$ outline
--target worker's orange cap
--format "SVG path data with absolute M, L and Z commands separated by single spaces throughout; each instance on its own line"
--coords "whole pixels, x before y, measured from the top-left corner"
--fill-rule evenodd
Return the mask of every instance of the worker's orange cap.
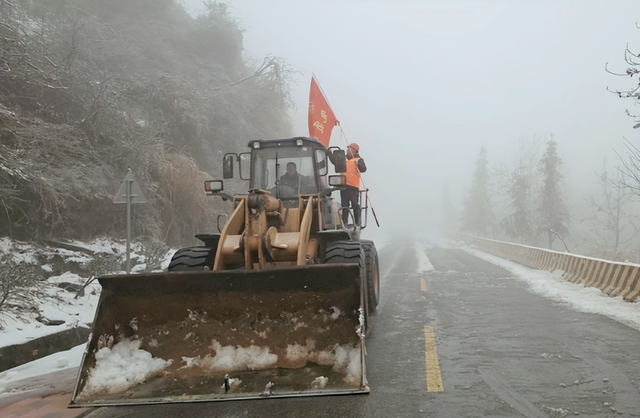
M 359 152 L 359 145 L 356 143 L 352 143 L 348 145 L 348 148 L 351 148 L 357 152 Z

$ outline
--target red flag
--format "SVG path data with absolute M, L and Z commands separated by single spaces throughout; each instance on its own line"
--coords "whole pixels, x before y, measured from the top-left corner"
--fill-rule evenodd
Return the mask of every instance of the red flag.
M 332 129 L 338 122 L 314 76 L 312 76 L 310 91 L 309 106 L 309 116 L 308 120 L 309 126 L 309 134 L 311 138 L 315 138 L 327 148 L 330 141 Z

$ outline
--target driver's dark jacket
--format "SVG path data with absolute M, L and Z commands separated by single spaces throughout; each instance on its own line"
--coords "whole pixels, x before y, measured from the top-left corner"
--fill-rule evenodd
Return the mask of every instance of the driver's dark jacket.
M 283 174 L 280 179 L 282 184 L 285 185 L 295 188 L 297 188 L 301 175 L 298 173 L 291 174 L 287 173 Z

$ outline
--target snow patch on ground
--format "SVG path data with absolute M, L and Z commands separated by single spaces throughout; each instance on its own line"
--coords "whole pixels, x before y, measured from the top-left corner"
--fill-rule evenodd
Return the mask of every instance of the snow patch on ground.
M 8 396 L 16 393 L 23 392 L 23 390 L 9 390 L 8 388 L 20 381 L 44 374 L 79 367 L 86 344 L 82 344 L 75 347 L 70 350 L 62 351 L 0 373 L 0 398 L 4 395 Z
M 80 285 L 84 285 L 87 279 L 81 277 L 75 274 L 67 272 L 59 276 L 52 276 L 45 282 L 51 285 L 44 289 L 46 297 L 39 298 L 37 312 L 23 312 L 19 317 L 6 313 L 0 313 L 3 329 L 0 330 L 0 347 L 21 344 L 48 335 L 78 327 L 87 327 L 93 321 L 101 287 L 97 282 L 90 283 L 84 290 L 84 296 L 75 297 L 75 293 L 58 287 L 58 283 L 70 283 Z M 39 317 L 49 320 L 60 320 L 65 322 L 60 325 L 45 325 L 35 319 Z
M 572 283 L 562 278 L 562 271 L 550 272 L 532 269 L 510 261 L 467 247 L 462 247 L 466 252 L 500 267 L 513 273 L 515 278 L 526 282 L 532 292 L 555 301 L 562 303 L 574 310 L 581 312 L 600 314 L 640 331 L 640 303 L 625 302 L 621 296 L 612 297 L 604 293 L 599 289 L 594 287 L 586 287 L 582 284 Z
M 103 253 L 107 254 L 114 255 L 124 254 L 126 250 L 126 244 L 117 243 L 111 240 L 100 238 L 87 243 L 79 241 L 71 241 L 72 244 L 78 247 L 85 248 L 94 252 L 95 253 Z
M 38 288 L 43 294 L 35 299 L 35 310 L 19 307 L 12 307 L 5 305 L 0 313 L 0 347 L 21 344 L 75 327 L 85 327 L 93 321 L 101 289 L 97 280 L 87 285 L 82 293 L 76 297 L 75 290 L 87 284 L 91 277 L 83 277 L 68 271 L 59 275 L 50 276 L 45 280 L 38 282 Z M 80 251 L 73 251 L 62 248 L 29 244 L 4 237 L 0 239 L 0 255 L 6 256 L 16 263 L 26 263 L 39 266 L 38 260 L 60 256 L 67 263 L 77 263 L 84 266 L 94 258 Z M 104 239 L 96 239 L 89 242 L 71 241 L 72 245 L 89 250 L 98 255 L 112 255 L 125 257 L 126 245 L 112 240 Z M 144 256 L 137 254 L 143 249 L 139 243 L 133 243 L 131 257 L 144 261 Z M 162 269 L 166 269 L 175 250 L 169 249 L 162 263 Z M 47 320 L 65 321 L 63 325 L 46 325 L 35 318 Z M 40 266 L 44 272 L 53 273 L 54 267 L 50 264 L 41 264 Z M 138 264 L 132 268 L 132 272 L 138 272 L 146 269 L 146 264 Z M 74 286 L 68 290 L 61 288 L 64 283 L 69 283 Z
M 416 273 L 421 274 L 434 270 L 434 267 L 430 261 L 426 254 L 426 250 L 424 246 L 418 243 L 414 246 L 418 263 L 418 267 L 417 268 Z
M 15 263 L 19 263 L 23 262 L 31 264 L 36 264 L 37 260 L 36 256 L 37 252 L 35 248 L 29 244 L 13 241 L 6 237 L 0 238 L 0 253 L 3 255 L 8 255 Z
M 80 284 L 84 283 L 86 279 L 81 278 L 79 275 L 70 272 L 66 272 L 61 275 L 57 276 L 52 276 L 47 279 L 47 282 L 51 284 L 68 283 L 75 283 Z

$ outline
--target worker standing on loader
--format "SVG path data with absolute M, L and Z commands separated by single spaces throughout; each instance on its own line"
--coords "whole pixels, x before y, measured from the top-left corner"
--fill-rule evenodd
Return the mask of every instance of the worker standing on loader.
M 356 143 L 350 143 L 347 148 L 347 163 L 346 161 L 347 171 L 345 172 L 346 180 L 346 186 L 341 192 L 341 202 L 343 210 L 342 217 L 344 225 L 348 223 L 348 208 L 351 207 L 353 209 L 355 225 L 360 225 L 360 215 L 359 192 L 361 178 L 361 174 L 367 170 L 364 160 L 359 156 L 359 145 Z

